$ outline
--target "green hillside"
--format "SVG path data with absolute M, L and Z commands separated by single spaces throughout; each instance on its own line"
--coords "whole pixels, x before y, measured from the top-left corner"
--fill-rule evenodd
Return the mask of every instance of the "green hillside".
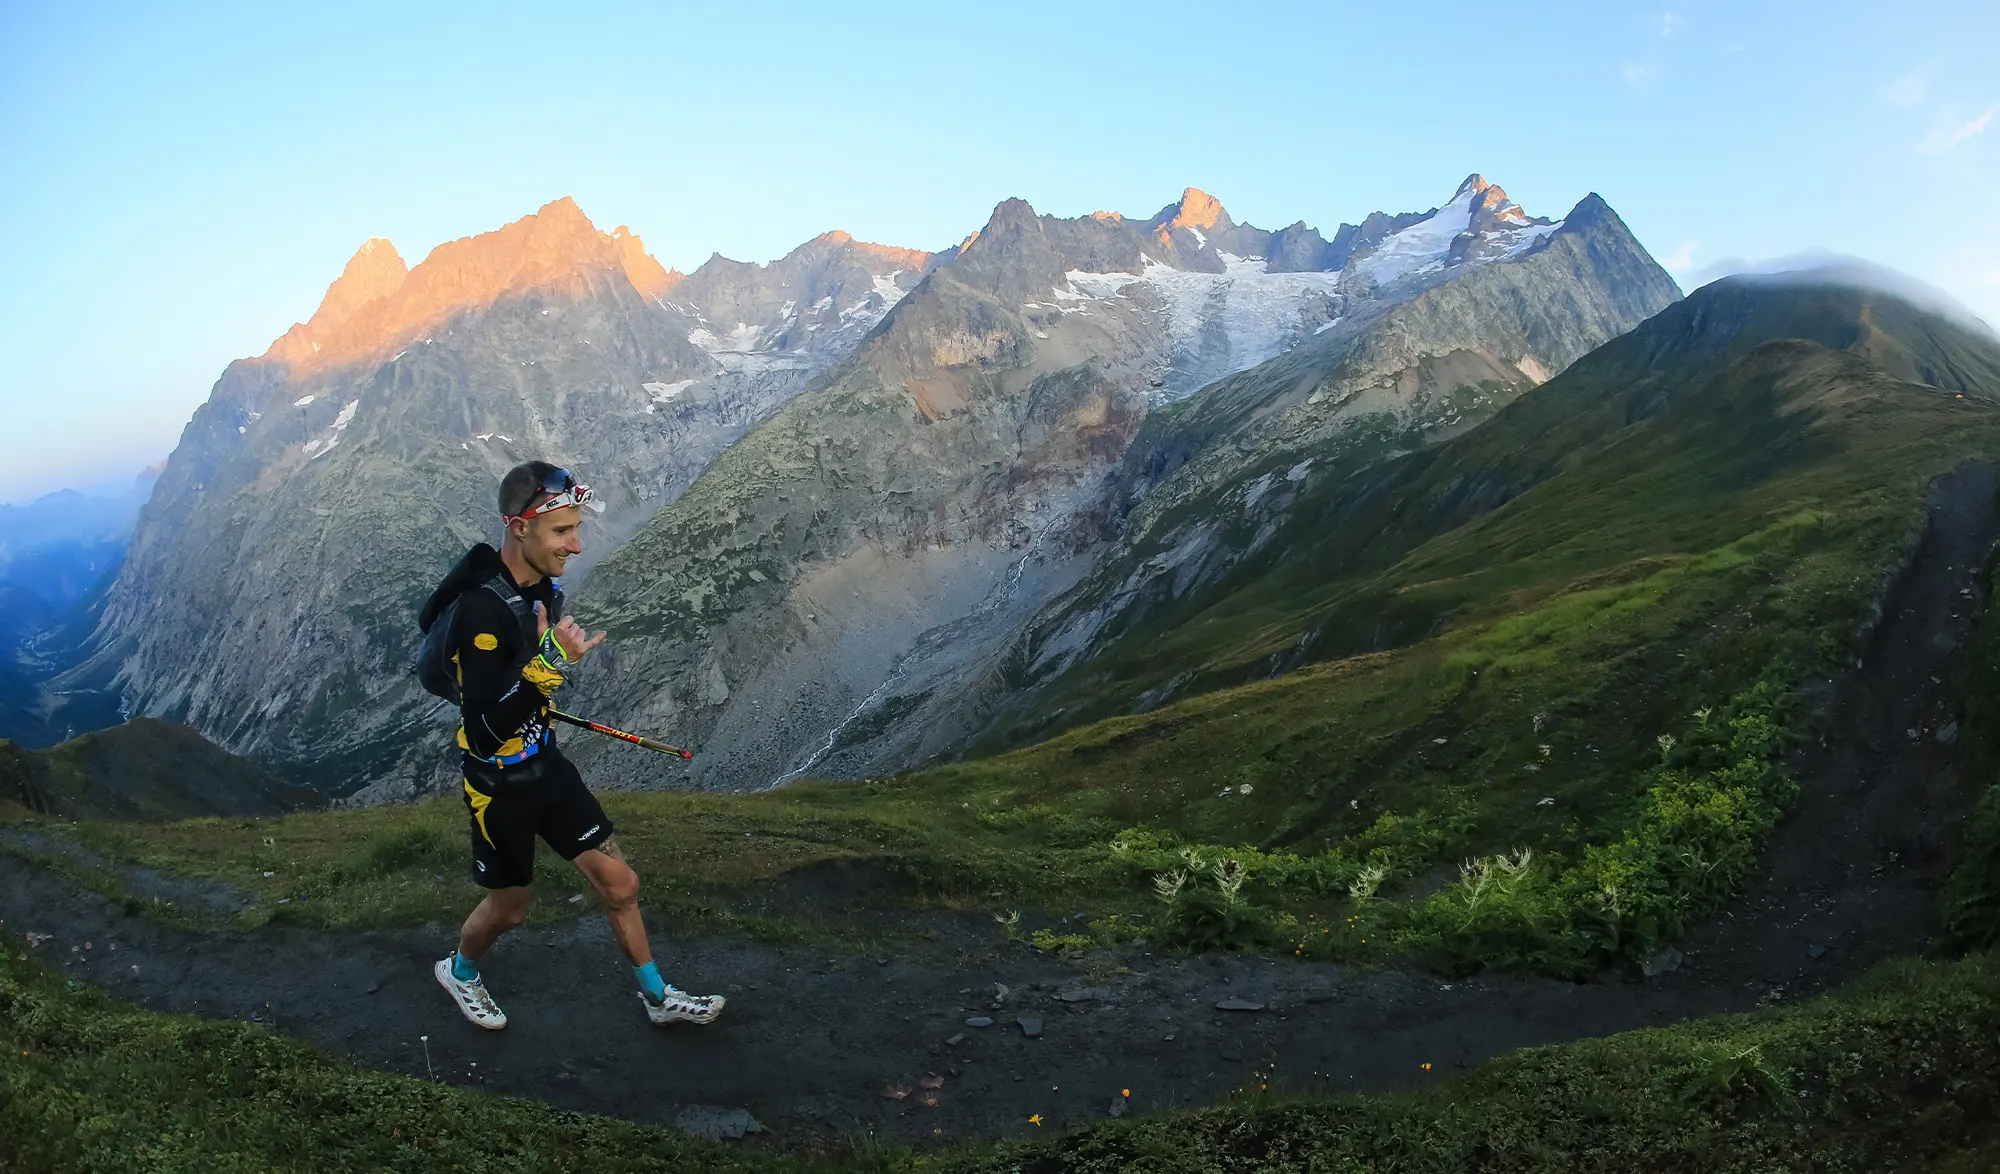
M 32 811 L 70 818 L 96 817 L 155 821 L 219 815 L 276 815 L 325 805 L 322 793 L 280 782 L 252 763 L 222 749 L 186 727 L 154 718 L 139 718 L 105 730 L 84 735 L 45 750 L 30 750 L 0 739 L 0 794 Z
M 2000 343 L 1890 296 L 1850 286 L 1811 284 L 1809 274 L 1789 281 L 1733 277 L 1707 287 L 1589 355 L 1473 432 L 1446 444 L 1306 483 L 1272 537 L 1233 536 L 1244 557 L 1181 598 L 1163 589 L 1112 614 L 1092 656 L 1018 703 L 993 744 L 1016 746 L 1090 719 L 1133 710 L 1171 680 L 1175 696 L 1269 675 L 1270 670 L 1409 644 L 1474 608 L 1517 610 L 1516 590 L 1557 586 L 1646 557 L 1686 555 L 1738 540 L 1807 502 L 1857 501 L 1877 487 L 1913 508 L 1908 492 L 1963 453 L 1981 453 L 1988 414 L 1952 397 L 2000 401 Z M 1110 587 L 1065 603 L 1071 613 L 1102 606 Z M 1908 399 L 1892 393 L 1883 377 L 1935 389 Z M 1955 438 L 1956 422 L 1972 408 L 1973 434 Z M 1780 339 L 1815 343 L 1757 352 Z M 1865 360 L 1845 365 L 1819 347 Z M 1141 547 L 1135 561 L 1172 554 Z M 1097 579 L 1123 578 L 1117 567 Z

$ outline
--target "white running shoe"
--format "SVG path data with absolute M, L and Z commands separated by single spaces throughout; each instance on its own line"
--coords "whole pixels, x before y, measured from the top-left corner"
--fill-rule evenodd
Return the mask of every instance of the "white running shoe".
M 491 1030 L 498 1030 L 507 1026 L 507 1018 L 491 997 L 480 978 L 463 981 L 456 978 L 453 972 L 453 960 L 449 956 L 435 964 L 434 973 L 440 985 L 452 996 L 463 1015 L 476 1026 Z
M 664 998 L 657 1003 L 643 991 L 638 992 L 650 1022 L 655 1025 L 662 1026 L 681 1021 L 703 1024 L 714 1021 L 724 1009 L 727 1000 L 721 995 L 698 996 L 686 993 L 669 984 L 665 987 Z

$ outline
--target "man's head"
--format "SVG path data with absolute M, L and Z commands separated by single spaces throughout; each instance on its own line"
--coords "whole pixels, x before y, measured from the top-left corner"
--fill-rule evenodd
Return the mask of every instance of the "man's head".
M 543 576 L 560 577 L 567 559 L 581 550 L 579 529 L 583 504 L 592 500 L 591 490 L 577 482 L 566 470 L 538 460 L 513 467 L 501 481 L 498 504 L 507 532 L 502 546 L 510 545 L 530 569 Z

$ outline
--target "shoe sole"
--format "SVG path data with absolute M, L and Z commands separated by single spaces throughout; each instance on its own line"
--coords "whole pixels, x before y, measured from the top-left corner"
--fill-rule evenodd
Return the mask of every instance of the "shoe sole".
M 489 1022 L 476 1017 L 473 1012 L 459 997 L 447 970 L 448 960 L 443 960 L 434 965 L 433 973 L 440 986 L 450 995 L 453 1003 L 467 1020 L 476 1026 L 488 1030 L 502 1030 L 508 1025 L 503 1013 L 499 1022 Z

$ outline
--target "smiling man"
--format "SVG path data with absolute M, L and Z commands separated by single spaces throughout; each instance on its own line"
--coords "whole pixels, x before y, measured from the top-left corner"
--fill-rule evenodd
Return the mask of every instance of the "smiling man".
M 560 576 L 568 559 L 581 551 L 579 529 L 585 504 L 601 507 L 568 471 L 540 461 L 512 468 L 501 483 L 498 506 L 506 531 L 499 551 L 483 543 L 471 549 L 428 599 L 418 620 L 428 639 L 419 667 L 434 656 L 440 663 L 426 673 L 426 686 L 460 701 L 462 723 L 458 733 L 475 881 L 489 891 L 461 928 L 458 949 L 434 966 L 435 975 L 468 1020 L 483 1028 L 502 1029 L 508 1020 L 488 992 L 477 964 L 500 937 L 526 919 L 537 835 L 582 872 L 601 900 L 615 937 L 632 965 L 647 1015 L 654 1024 L 713 1021 L 725 1006 L 723 996 L 692 996 L 664 982 L 653 959 L 637 901 L 639 881 L 614 840 L 612 822 L 555 743 L 550 721 L 551 697 L 577 663 L 606 638 L 587 634 L 563 609 Z

